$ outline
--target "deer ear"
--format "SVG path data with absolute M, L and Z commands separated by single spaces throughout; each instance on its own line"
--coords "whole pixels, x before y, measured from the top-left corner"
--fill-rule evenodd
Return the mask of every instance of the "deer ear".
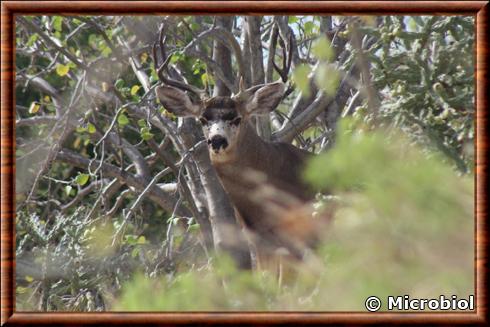
M 245 110 L 247 114 L 266 114 L 274 110 L 280 102 L 284 93 L 285 85 L 281 82 L 275 82 L 273 83 L 267 84 L 260 88 L 250 97 L 245 106 Z
M 156 94 L 164 108 L 168 111 L 177 116 L 199 116 L 200 112 L 200 106 L 193 103 L 189 97 L 186 93 L 176 88 L 167 86 L 158 86 L 156 89 Z

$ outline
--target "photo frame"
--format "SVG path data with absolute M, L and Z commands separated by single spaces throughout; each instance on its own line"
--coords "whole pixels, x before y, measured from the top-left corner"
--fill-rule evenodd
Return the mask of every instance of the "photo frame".
M 17 325 L 46 324 L 78 325 L 85 324 L 189 324 L 193 323 L 232 324 L 238 323 L 257 324 L 396 323 L 488 323 L 487 298 L 486 294 L 488 229 L 486 195 L 488 165 L 485 156 L 488 145 L 487 133 L 488 54 L 488 1 L 419 1 L 409 2 L 387 1 L 312 1 L 308 2 L 286 1 L 140 1 L 131 2 L 113 1 L 82 1 L 62 2 L 6 1 L 1 3 L 2 13 L 1 52 L 2 56 L 1 97 L 1 289 L 1 324 Z M 308 14 L 363 15 L 386 14 L 455 15 L 461 14 L 474 15 L 476 19 L 476 127 L 475 148 L 476 152 L 475 233 L 475 284 L 476 311 L 469 313 L 396 313 L 340 312 L 311 313 L 303 312 L 227 312 L 205 313 L 201 312 L 131 313 L 124 312 L 72 313 L 15 312 L 15 215 L 14 211 L 15 159 L 15 134 L 14 93 L 15 73 L 14 68 L 15 16 L 28 14 L 87 15 L 95 14 L 112 15 L 145 15 L 176 14 L 235 15 Z

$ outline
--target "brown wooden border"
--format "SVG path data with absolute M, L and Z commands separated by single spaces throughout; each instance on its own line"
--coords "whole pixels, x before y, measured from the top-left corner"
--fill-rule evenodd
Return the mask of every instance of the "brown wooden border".
M 488 40 L 488 1 L 307 1 L 127 1 L 49 1 L 3 1 L 1 8 L 1 186 L 1 325 L 63 324 L 68 325 L 97 324 L 186 324 L 197 323 L 220 324 L 252 323 L 259 324 L 288 324 L 349 323 L 353 324 L 372 323 L 488 323 L 486 285 L 488 258 L 488 232 L 486 194 L 488 168 L 486 157 L 488 148 L 486 107 L 488 103 L 488 61 L 489 57 Z M 338 312 L 320 313 L 297 312 L 285 313 L 243 313 L 239 312 L 221 313 L 71 313 L 16 313 L 14 306 L 15 235 L 14 216 L 15 146 L 14 95 L 13 91 L 15 76 L 13 69 L 14 33 L 13 16 L 19 14 L 146 14 L 164 14 L 324 14 L 347 15 L 390 14 L 475 15 L 477 40 L 476 53 L 476 171 L 476 220 L 475 229 L 476 289 L 477 309 L 475 313 L 342 313 Z

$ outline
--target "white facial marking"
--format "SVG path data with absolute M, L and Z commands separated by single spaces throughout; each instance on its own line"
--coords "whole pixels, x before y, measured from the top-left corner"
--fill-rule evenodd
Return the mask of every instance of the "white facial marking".
M 233 155 L 234 150 L 236 147 L 239 131 L 239 124 L 233 124 L 231 120 L 214 120 L 206 122 L 208 123 L 203 126 L 203 131 L 208 144 L 209 153 L 213 162 L 227 162 Z M 220 139 L 222 143 L 225 139 L 226 146 L 215 146 L 213 147 L 213 139 L 216 143 L 216 139 Z M 229 110 L 223 110 L 224 115 Z

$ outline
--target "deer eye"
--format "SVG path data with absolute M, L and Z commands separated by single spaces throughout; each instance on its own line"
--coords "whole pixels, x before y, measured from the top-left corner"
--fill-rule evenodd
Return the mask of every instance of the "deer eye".
M 205 126 L 208 124 L 208 120 L 206 118 L 202 117 L 199 118 L 199 119 L 202 125 Z
M 229 123 L 232 125 L 238 126 L 239 125 L 241 121 L 241 117 L 238 117 L 234 119 Z

